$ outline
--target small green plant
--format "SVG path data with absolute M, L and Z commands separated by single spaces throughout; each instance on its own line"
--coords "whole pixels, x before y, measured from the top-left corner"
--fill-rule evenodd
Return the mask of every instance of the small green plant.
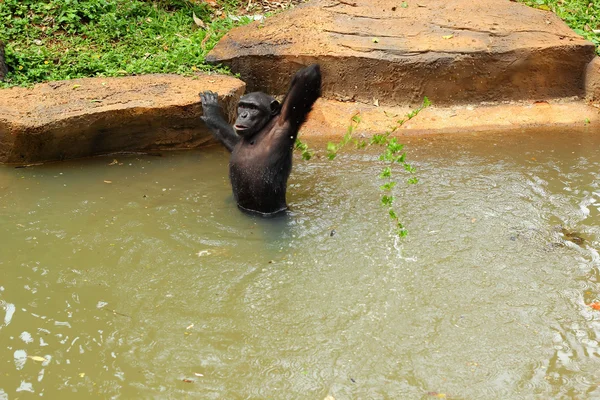
M 380 179 L 384 180 L 384 184 L 379 187 L 383 193 L 381 197 L 381 205 L 387 208 L 390 217 L 396 226 L 396 233 L 401 237 L 405 237 L 408 232 L 401 221 L 394 207 L 394 201 L 393 190 L 397 183 L 394 177 L 393 173 L 395 165 L 402 165 L 404 170 L 413 176 L 417 170 L 406 161 L 406 154 L 403 150 L 405 146 L 396 139 L 389 136 L 406 122 L 415 117 L 424 109 L 431 105 L 430 101 L 426 96 L 421 105 L 406 115 L 403 119 L 397 120 L 395 125 L 385 133 L 380 135 L 374 135 L 368 145 L 376 145 L 383 146 L 384 150 L 379 159 L 386 164 L 379 175 Z M 407 181 L 408 184 L 414 184 L 418 183 L 418 178 L 411 176 Z
M 393 194 L 393 190 L 397 184 L 394 174 L 394 166 L 401 165 L 405 171 L 412 175 L 407 181 L 408 184 L 414 184 L 418 183 L 418 178 L 414 176 L 416 169 L 407 162 L 403 144 L 399 143 L 397 139 L 389 136 L 406 122 L 415 117 L 424 109 L 431 105 L 430 101 L 426 96 L 421 105 L 407 114 L 404 118 L 397 120 L 392 128 L 383 134 L 373 136 L 370 141 L 358 140 L 353 137 L 361 120 L 360 114 L 356 113 L 351 117 L 350 122 L 345 135 L 338 143 L 329 142 L 327 146 L 327 159 L 334 160 L 341 149 L 351 142 L 359 149 L 375 145 L 383 147 L 383 151 L 379 158 L 385 165 L 379 174 L 379 178 L 385 181 L 380 187 L 382 194 L 380 200 L 381 204 L 386 208 L 389 216 L 395 225 L 395 231 L 398 236 L 405 237 L 408 232 L 401 221 L 397 211 L 394 208 L 394 204 L 395 198 Z M 295 148 L 302 151 L 302 158 L 307 161 L 313 156 L 313 152 L 309 149 L 307 145 L 298 138 L 296 142 Z
M 301 141 L 299 137 L 297 137 L 296 140 L 295 145 L 295 149 L 301 151 L 301 155 L 303 160 L 307 161 L 311 159 L 313 155 L 313 151 L 309 148 L 307 144 Z
M 336 144 L 336 143 L 329 142 L 327 146 L 327 157 L 331 160 L 335 159 L 339 150 L 340 150 L 352 141 L 359 147 L 359 143 L 355 138 L 353 141 L 353 135 L 355 132 L 357 127 L 361 121 L 361 118 L 358 112 L 351 117 L 351 121 L 347 129 L 346 133 L 340 142 Z

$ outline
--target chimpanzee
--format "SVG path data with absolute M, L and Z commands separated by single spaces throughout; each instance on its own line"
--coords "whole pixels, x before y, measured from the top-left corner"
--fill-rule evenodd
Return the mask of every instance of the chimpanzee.
M 292 168 L 292 154 L 298 132 L 315 102 L 321 96 L 321 72 L 318 64 L 313 64 L 298 71 L 294 77 L 282 105 L 272 97 L 262 92 L 254 92 L 242 96 L 238 104 L 238 117 L 233 127 L 226 122 L 220 111 L 217 94 L 209 91 L 200 94 L 203 110 L 202 118 L 213 134 L 231 153 L 229 165 L 229 175 L 235 200 L 242 210 L 265 215 L 272 215 L 287 210 L 286 197 L 287 182 Z

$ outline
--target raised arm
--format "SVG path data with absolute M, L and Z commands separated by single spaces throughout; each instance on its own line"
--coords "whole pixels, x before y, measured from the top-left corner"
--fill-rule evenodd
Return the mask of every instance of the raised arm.
M 203 114 L 201 118 L 206 124 L 213 134 L 213 136 L 217 139 L 231 152 L 235 146 L 241 139 L 236 133 L 232 126 L 228 124 L 222 115 L 221 108 L 218 103 L 218 94 L 210 91 L 206 91 L 200 94 L 203 110 Z
M 307 116 L 316 100 L 321 96 L 321 74 L 319 64 L 313 64 L 298 71 L 291 82 L 290 88 L 284 99 L 279 118 L 279 124 L 288 123 L 291 125 L 291 131 L 295 136 L 299 128 L 305 121 Z

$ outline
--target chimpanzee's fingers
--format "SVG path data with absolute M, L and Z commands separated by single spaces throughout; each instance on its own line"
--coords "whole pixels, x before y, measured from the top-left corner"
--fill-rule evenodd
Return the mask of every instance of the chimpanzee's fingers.
M 199 92 L 199 96 L 203 105 L 205 104 L 207 100 L 206 98 L 206 94 L 205 92 L 201 92 L 200 94 Z
M 199 93 L 199 95 L 203 104 L 218 104 L 218 94 L 214 92 L 210 91 L 206 91 Z

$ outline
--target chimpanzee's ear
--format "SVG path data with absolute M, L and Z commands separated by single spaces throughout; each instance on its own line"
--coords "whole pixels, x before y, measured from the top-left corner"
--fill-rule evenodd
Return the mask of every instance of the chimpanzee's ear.
M 276 115 L 280 112 L 281 108 L 281 107 L 280 103 L 276 100 L 272 100 L 270 104 L 271 114 L 272 116 Z

